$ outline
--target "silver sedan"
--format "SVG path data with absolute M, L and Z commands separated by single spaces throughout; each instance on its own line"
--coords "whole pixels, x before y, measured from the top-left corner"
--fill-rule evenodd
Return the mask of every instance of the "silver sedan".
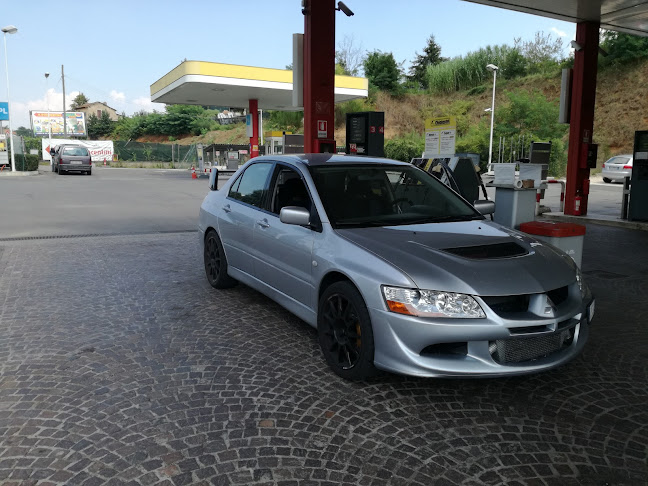
M 515 375 L 536 372 L 562 365 L 579 354 L 586 343 L 595 302 L 574 260 L 556 248 L 488 220 L 469 203 L 432 176 L 410 164 L 376 158 L 313 154 L 259 157 L 249 161 L 218 190 L 216 171 L 211 175 L 210 189 L 201 206 L 199 220 L 200 241 L 207 279 L 214 288 L 226 288 L 240 282 L 257 289 L 317 329 L 323 357 L 335 373 L 349 380 L 365 379 L 380 370 L 427 377 L 471 376 L 476 377 Z M 493 212 L 492 202 L 475 202 L 482 212 Z

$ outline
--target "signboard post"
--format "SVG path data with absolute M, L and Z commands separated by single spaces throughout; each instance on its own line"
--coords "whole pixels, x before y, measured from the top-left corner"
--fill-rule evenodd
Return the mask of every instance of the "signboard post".
M 426 119 L 425 124 L 425 147 L 424 158 L 448 157 L 455 154 L 456 130 L 456 121 L 455 117 L 439 117 Z

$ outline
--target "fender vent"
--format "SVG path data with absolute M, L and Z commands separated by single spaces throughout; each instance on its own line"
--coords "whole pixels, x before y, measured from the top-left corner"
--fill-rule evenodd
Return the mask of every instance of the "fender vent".
M 471 246 L 445 249 L 443 251 L 465 258 L 474 259 L 487 259 L 510 258 L 528 254 L 527 250 L 521 246 L 513 242 L 512 242 L 489 245 Z

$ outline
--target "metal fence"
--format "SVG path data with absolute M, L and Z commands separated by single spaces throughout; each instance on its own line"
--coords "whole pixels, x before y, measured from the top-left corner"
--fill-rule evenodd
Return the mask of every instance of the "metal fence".
M 177 168 L 188 167 L 197 163 L 197 155 L 195 145 L 166 144 L 158 143 L 147 143 L 128 141 L 114 141 L 114 151 L 119 161 L 130 162 L 173 162 Z

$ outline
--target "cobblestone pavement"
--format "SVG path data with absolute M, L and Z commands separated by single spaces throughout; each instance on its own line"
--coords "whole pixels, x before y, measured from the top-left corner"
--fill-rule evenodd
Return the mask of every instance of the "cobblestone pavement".
M 486 380 L 433 380 L 384 375 L 369 383 L 349 384 L 330 372 L 321 357 L 314 330 L 260 294 L 242 285 L 224 292 L 211 289 L 204 278 L 195 233 L 0 241 L 0 484 L 150 484 L 381 485 L 484 484 L 635 485 L 648 483 L 648 345 L 646 289 L 648 285 L 648 233 L 589 225 L 583 265 L 598 300 L 591 340 L 582 356 L 558 370 L 534 376 Z

